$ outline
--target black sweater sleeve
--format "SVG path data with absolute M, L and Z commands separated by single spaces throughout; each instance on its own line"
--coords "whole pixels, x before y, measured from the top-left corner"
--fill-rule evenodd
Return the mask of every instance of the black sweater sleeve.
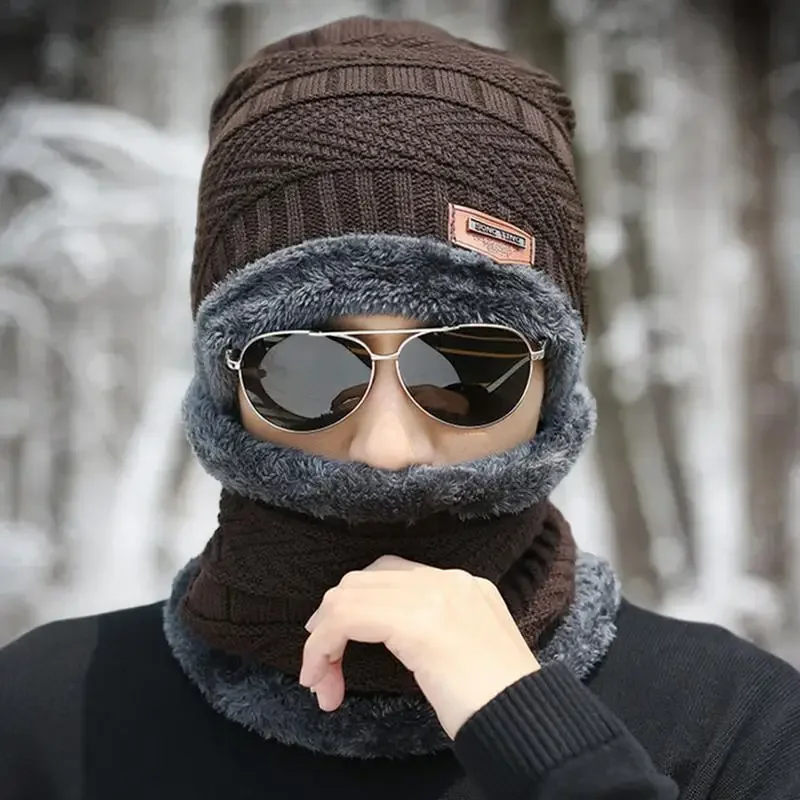
M 671 779 L 658 773 L 648 755 L 617 717 L 563 665 L 552 665 L 522 679 L 500 694 L 465 723 L 455 738 L 455 752 L 467 774 L 480 788 L 487 800 L 664 800 L 674 800 L 680 795 L 677 786 Z
M 735 708 L 735 724 L 719 727 L 711 743 L 711 748 L 724 754 L 710 766 L 716 767 L 712 787 L 708 794 L 709 800 L 800 800 L 800 674 L 788 664 L 771 659 L 767 668 L 748 676 L 737 697 Z M 709 772 L 709 758 L 704 765 Z

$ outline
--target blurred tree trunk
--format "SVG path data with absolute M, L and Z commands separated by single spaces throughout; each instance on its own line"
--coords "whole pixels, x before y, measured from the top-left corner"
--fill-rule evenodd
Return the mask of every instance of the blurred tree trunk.
M 43 76 L 42 49 L 47 38 L 47 21 L 44 14 L 15 13 L 13 7 L 0 10 L 0 102 L 12 91 L 22 85 L 35 86 L 41 85 Z
M 622 96 L 627 82 L 638 80 L 636 76 L 622 73 L 612 59 L 613 46 L 609 36 L 600 35 L 600 46 L 577 56 L 581 61 L 593 52 L 600 62 L 595 64 L 596 79 L 605 82 L 596 101 L 601 104 L 602 124 L 609 138 L 601 147 L 588 141 L 598 134 L 596 128 L 578 135 L 585 163 L 591 158 L 600 173 L 592 180 L 593 166 L 586 167 L 584 189 L 590 221 L 589 246 L 598 223 L 607 229 L 599 234 L 615 238 L 606 253 L 593 253 L 588 306 L 593 317 L 594 335 L 588 378 L 599 403 L 598 449 L 601 474 L 615 521 L 616 555 L 624 584 L 632 599 L 652 608 L 660 602 L 663 590 L 653 557 L 651 522 L 648 518 L 646 492 L 638 473 L 637 450 L 652 444 L 633 436 L 632 424 L 646 412 L 646 385 L 634 376 L 648 368 L 640 362 L 647 358 L 644 338 L 645 308 L 635 305 L 634 270 L 647 268 L 645 264 L 633 261 L 639 241 L 636 214 L 643 210 L 632 201 L 634 192 L 641 203 L 636 177 L 635 155 L 619 147 L 626 114 L 631 113 L 630 98 Z M 580 32 L 572 48 L 573 57 L 582 46 Z M 631 347 L 632 361 L 620 351 Z M 636 427 L 652 441 L 653 432 Z
M 774 68 L 770 82 L 773 93 L 774 110 L 772 135 L 778 151 L 779 167 L 777 171 L 779 206 L 776 223 L 780 260 L 787 289 L 786 298 L 789 305 L 788 322 L 791 347 L 783 368 L 794 385 L 794 402 L 796 409 L 800 402 L 800 253 L 797 234 L 797 221 L 800 217 L 800 4 L 793 0 L 778 0 L 774 7 L 774 31 L 773 36 Z M 788 492 L 790 504 L 787 517 L 787 530 L 793 545 L 793 553 L 790 560 L 793 570 L 788 589 L 792 594 L 788 599 L 787 615 L 793 624 L 793 630 L 777 652 L 800 669 L 800 547 L 800 429 L 800 409 L 795 414 L 796 422 L 793 445 L 790 436 L 787 446 L 794 451 Z
M 487 46 L 502 47 L 504 43 L 502 5 L 496 0 L 394 0 L 393 4 L 388 7 L 394 16 L 423 20 L 439 26 L 457 36 L 463 37 Z
M 598 224 L 620 225 L 615 204 L 609 201 L 618 191 L 611 141 L 599 141 L 600 132 L 608 127 L 607 65 L 603 59 L 604 43 L 602 35 L 592 30 L 588 19 L 585 28 L 565 31 L 555 3 L 542 0 L 529 4 L 519 0 L 510 0 L 508 29 L 513 49 L 532 63 L 550 71 L 565 84 L 575 100 L 579 116 L 576 148 L 589 233 Z M 588 290 L 591 342 L 591 356 L 588 362 L 589 383 L 597 401 L 599 423 L 596 435 L 600 477 L 613 520 L 616 565 L 631 597 L 648 604 L 656 603 L 659 595 L 657 573 L 650 559 L 649 533 L 641 496 L 637 489 L 636 473 L 625 430 L 624 409 L 614 388 L 614 369 L 600 355 L 598 343 L 611 322 L 619 296 L 615 290 L 616 278 L 623 277 L 627 267 L 621 254 L 612 254 L 606 263 L 598 264 L 598 255 L 590 250 L 591 273 Z M 598 91 L 591 97 L 579 89 L 592 79 Z M 590 131 L 588 136 L 581 136 L 581 131 Z
M 660 553 L 677 544 L 678 555 L 673 564 L 656 564 L 656 569 L 665 584 L 676 581 L 680 572 L 695 570 L 694 537 L 689 498 L 678 431 L 678 397 L 674 387 L 658 370 L 663 350 L 669 343 L 668 336 L 658 323 L 657 314 L 660 299 L 648 224 L 653 202 L 649 176 L 656 154 L 647 140 L 653 134 L 645 131 L 652 112 L 648 101 L 650 85 L 649 63 L 642 53 L 645 47 L 657 47 L 652 33 L 630 22 L 609 37 L 609 46 L 615 51 L 610 86 L 612 134 L 617 150 L 617 173 L 621 188 L 620 217 L 625 248 L 626 288 L 620 280 L 615 325 L 625 321 L 634 326 L 627 336 L 642 336 L 640 357 L 641 385 L 634 388 L 630 400 L 620 412 L 626 416 L 626 438 L 633 460 L 649 533 L 647 540 L 655 561 Z M 599 306 L 613 306 L 615 300 L 600 290 Z M 606 336 L 613 341 L 620 333 L 606 330 Z M 654 589 L 657 595 L 667 587 L 656 583 Z M 636 545 L 647 546 L 643 538 Z M 619 341 L 613 348 L 626 345 Z M 633 305 L 625 309 L 626 300 Z M 633 319 L 625 319 L 632 311 Z
M 566 36 L 564 28 L 553 7 L 553 0 L 506 0 L 505 27 L 504 33 L 508 48 L 529 63 L 548 72 L 558 79 L 562 84 L 566 82 Z
M 589 382 L 597 400 L 600 423 L 597 434 L 600 476 L 614 522 L 616 561 L 630 596 L 647 605 L 657 605 L 665 588 L 662 581 L 681 582 L 695 571 L 694 527 L 678 423 L 679 391 L 659 369 L 663 349 L 671 343 L 654 319 L 660 297 L 649 246 L 648 211 L 651 200 L 649 170 L 653 156 L 641 135 L 647 118 L 650 76 L 641 60 L 642 42 L 655 35 L 647 3 L 609 3 L 601 9 L 568 2 L 508 0 L 508 32 L 513 49 L 561 79 L 575 99 L 578 115 L 577 148 L 582 189 L 587 209 L 590 267 L 589 298 L 590 332 Z M 662 576 L 655 562 L 656 553 L 672 554 Z
M 779 192 L 777 152 L 773 137 L 775 114 L 772 101 L 770 79 L 775 64 L 773 56 L 775 5 L 732 0 L 727 21 L 737 57 L 736 66 L 738 138 L 746 184 L 741 211 L 742 237 L 751 249 L 755 289 L 744 354 L 746 362 L 746 458 L 748 474 L 748 505 L 750 530 L 749 571 L 775 589 L 778 608 L 773 630 L 752 630 L 748 632 L 764 646 L 774 646 L 789 626 L 797 629 L 799 610 L 790 515 L 790 475 L 797 458 L 800 409 L 798 390 L 791 373 L 793 343 L 790 318 L 792 285 L 780 253 L 777 231 Z
M 0 560 L 8 570 L 18 558 L 21 567 L 0 579 L 0 644 L 32 624 L 39 588 L 37 580 L 60 577 L 66 564 L 63 526 L 64 502 L 68 492 L 64 476 L 69 466 L 71 433 L 67 424 L 70 389 L 64 378 L 62 346 L 69 332 L 38 274 L 32 273 L 22 261 L 4 265 L 0 277 L 0 369 L 4 423 L 0 438 L 0 458 L 3 462 L 0 513 Z M 6 4 L 0 9 L 0 115 L 9 109 L 17 93 L 34 93 L 63 100 L 82 97 L 80 45 L 89 38 L 99 18 L 95 0 L 72 0 L 63 4 L 52 0 L 32 0 L 28 3 Z M 24 176 L 24 167 L 6 160 L 2 167 L 0 218 L 6 233 L 9 221 L 22 214 L 46 194 L 48 188 Z M 0 147 L 13 147 L 16 131 L 7 139 L 0 139 Z

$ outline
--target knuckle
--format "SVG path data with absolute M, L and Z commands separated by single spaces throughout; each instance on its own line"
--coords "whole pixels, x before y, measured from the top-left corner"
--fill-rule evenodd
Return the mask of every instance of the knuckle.
M 476 584 L 480 591 L 489 596 L 493 597 L 498 594 L 497 586 L 491 581 L 483 577 L 475 577 Z
M 338 586 L 344 588 L 351 587 L 358 583 L 360 575 L 359 571 L 350 571 L 345 574 L 341 579 Z
M 340 593 L 337 586 L 329 589 L 324 593 L 321 605 L 323 605 L 327 608 L 332 608 L 336 606 L 340 598 Z
M 471 590 L 475 585 L 476 577 L 462 569 L 452 569 L 447 571 L 451 586 L 460 591 Z
M 497 611 L 501 611 L 505 609 L 506 605 L 504 600 L 497 585 L 488 579 L 481 577 L 476 580 L 476 586 L 481 597 L 493 608 Z

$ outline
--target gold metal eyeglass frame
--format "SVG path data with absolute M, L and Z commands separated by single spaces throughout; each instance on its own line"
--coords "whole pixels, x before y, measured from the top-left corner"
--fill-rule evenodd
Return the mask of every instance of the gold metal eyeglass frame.
M 353 415 L 365 402 L 373 385 L 376 372 L 375 361 L 394 361 L 398 381 L 412 404 L 428 417 L 441 424 L 461 430 L 477 430 L 495 425 L 513 414 L 523 401 L 530 387 L 533 372 L 530 368 L 526 386 L 514 407 L 497 420 L 481 425 L 461 425 L 440 419 L 423 407 L 414 397 L 405 383 L 400 372 L 399 359 L 403 348 L 411 341 L 429 333 L 446 333 L 473 328 L 488 328 L 508 331 L 518 338 L 527 346 L 530 363 L 545 359 L 545 346 L 543 342 L 538 350 L 534 350 L 527 338 L 511 327 L 499 324 L 467 323 L 462 325 L 429 328 L 348 331 L 287 330 L 264 333 L 250 339 L 238 353 L 232 348 L 225 349 L 224 356 L 227 368 L 238 373 L 239 384 L 250 408 L 265 423 L 281 431 L 302 435 L 323 432 L 338 425 Z M 354 342 L 369 354 L 371 361 L 370 379 L 359 401 L 339 419 L 334 422 L 314 430 L 300 431 L 284 427 L 266 418 L 258 411 L 250 398 L 242 372 L 242 362 L 247 349 L 256 342 L 274 337 L 281 337 L 298 334 L 314 337 L 339 338 Z M 395 352 L 388 354 L 376 354 L 360 337 L 375 335 L 406 335 Z M 521 368 L 529 360 L 523 357 L 501 376 L 486 387 L 487 392 L 493 392 Z

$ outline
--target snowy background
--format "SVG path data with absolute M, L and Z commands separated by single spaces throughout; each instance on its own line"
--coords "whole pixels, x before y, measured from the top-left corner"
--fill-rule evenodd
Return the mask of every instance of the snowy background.
M 423 18 L 482 43 L 505 46 L 562 78 L 576 102 L 581 180 L 589 213 L 592 335 L 586 373 L 598 399 L 601 423 L 595 442 L 557 495 L 583 546 L 608 556 L 619 570 L 631 599 L 670 614 L 719 622 L 800 664 L 800 6 L 794 0 L 766 3 L 737 0 L 287 0 L 232 2 L 219 0 L 12 0 L 0 8 L 0 644 L 49 619 L 147 602 L 163 596 L 175 571 L 213 533 L 218 489 L 193 462 L 180 428 L 179 405 L 191 369 L 188 287 L 197 185 L 210 103 L 234 66 L 259 46 L 289 33 L 355 13 Z

